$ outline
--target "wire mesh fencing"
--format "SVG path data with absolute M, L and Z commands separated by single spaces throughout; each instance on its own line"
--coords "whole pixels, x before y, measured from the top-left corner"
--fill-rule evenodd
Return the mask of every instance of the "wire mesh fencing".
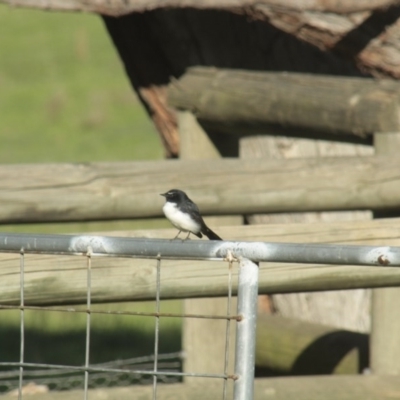
M 21 399 L 28 382 L 37 382 L 40 387 L 39 377 L 47 371 L 56 378 L 58 373 L 67 375 L 82 388 L 83 398 L 87 399 L 91 388 L 96 380 L 106 382 L 112 376 L 134 377 L 152 383 L 153 400 L 157 398 L 158 383 L 190 377 L 223 380 L 221 399 L 228 399 L 227 382 L 234 381 L 233 399 L 238 400 L 253 399 L 254 362 L 255 358 L 255 335 L 258 287 L 258 261 L 345 265 L 400 266 L 400 247 L 387 247 L 246 242 L 180 241 L 89 236 L 0 234 L 0 253 L 18 254 L 18 258 L 13 258 L 15 265 L 10 268 L 10 258 L 5 264 L 9 270 L 3 276 L 18 273 L 18 282 L 5 279 L 0 297 L 0 309 L 17 309 L 20 314 L 20 324 L 19 359 L 12 362 L 0 362 L 0 367 L 5 381 L 12 376 L 15 382 L 18 377 L 16 392 Z M 163 265 L 168 260 L 218 260 L 226 263 L 225 288 L 223 292 L 228 300 L 225 315 L 194 315 L 179 313 L 165 313 L 161 311 L 161 302 L 168 282 L 162 279 Z M 226 321 L 224 365 L 220 373 L 210 373 L 206 371 L 183 372 L 181 368 L 164 362 L 166 355 L 160 354 L 160 321 L 165 318 L 186 318 L 217 319 Z M 84 314 L 86 319 L 83 365 L 29 362 L 25 357 L 27 346 L 25 338 L 25 315 L 27 311 L 56 312 Z M 134 318 L 140 316 L 154 319 L 154 342 L 151 363 L 133 364 L 122 362 L 97 364 L 91 362 L 92 318 L 97 314 L 117 314 Z M 93 294 L 96 302 L 121 301 L 125 298 L 118 293 L 118 286 L 111 292 L 93 285 L 93 273 L 102 269 L 98 265 L 94 266 L 94 260 L 100 260 L 106 256 L 129 260 L 138 259 L 152 261 L 155 273 L 150 277 L 155 281 L 152 290 L 143 284 L 144 276 L 134 275 L 128 284 L 139 287 L 134 300 L 154 298 L 155 306 L 152 312 L 122 310 L 112 311 L 93 309 Z M 70 283 L 68 296 L 60 299 L 56 294 L 63 291 L 60 282 L 38 272 L 36 279 L 26 280 L 26 269 L 29 264 L 27 256 L 32 254 L 65 257 L 84 257 L 85 275 L 84 299 L 81 288 L 74 291 L 74 282 Z M 235 322 L 236 334 L 234 371 L 229 371 L 229 339 L 232 322 Z M 237 311 L 231 310 L 231 297 L 236 294 L 238 299 Z M 109 277 L 109 282 L 121 279 L 116 268 Z M 238 262 L 238 280 L 234 282 L 233 262 Z M 169 282 L 169 296 L 173 290 L 179 291 L 179 284 Z M 85 309 L 72 308 L 69 304 L 86 304 Z M 221 291 L 204 291 L 208 295 L 221 296 Z M 74 280 L 74 274 L 70 274 L 68 280 Z M 58 275 L 63 274 L 63 268 L 59 268 Z M 189 262 L 184 268 L 190 268 Z M 74 376 L 81 376 L 77 381 Z
M 246 272 L 243 276 L 243 292 L 252 287 L 252 298 L 246 292 L 246 299 L 240 303 L 238 315 L 231 311 L 232 287 L 232 274 L 234 258 L 230 253 L 223 259 L 227 263 L 226 274 L 226 285 L 227 307 L 226 315 L 218 315 L 163 313 L 160 308 L 162 292 L 161 280 L 163 256 L 162 248 L 157 250 L 160 241 L 133 239 L 126 242 L 126 238 L 114 238 L 56 235 L 0 235 L 0 252 L 19 253 L 19 265 L 15 267 L 19 274 L 19 300 L 2 298 L 1 310 L 20 310 L 20 338 L 19 359 L 11 362 L 0 360 L 0 389 L 18 394 L 18 398 L 23 398 L 24 394 L 35 390 L 60 390 L 82 388 L 84 400 L 88 398 L 90 388 L 102 386 L 110 386 L 131 384 L 136 382 L 153 384 L 153 399 L 157 398 L 158 383 L 180 382 L 184 377 L 198 377 L 223 380 L 222 399 L 227 399 L 227 380 L 239 380 L 238 376 L 228 370 L 231 326 L 233 321 L 240 321 L 244 319 L 241 311 L 246 312 L 250 310 L 249 317 L 242 325 L 242 335 L 246 342 L 245 347 L 240 348 L 242 369 L 241 384 L 247 386 L 241 398 L 251 398 L 252 384 L 254 373 L 254 344 L 258 267 L 249 261 L 244 264 Z M 110 311 L 93 309 L 92 299 L 94 258 L 108 256 L 126 258 L 149 258 L 155 261 L 155 307 L 153 312 L 131 311 Z M 210 373 L 203 371 L 183 372 L 181 353 L 159 354 L 160 318 L 192 318 L 226 320 L 224 367 L 219 373 Z M 25 337 L 25 314 L 29 311 L 72 313 L 84 313 L 86 317 L 86 327 L 84 361 L 82 366 L 27 361 L 25 357 L 27 343 Z M 27 266 L 30 254 L 42 254 L 54 256 L 54 264 L 59 256 L 84 257 L 86 276 L 86 309 L 80 309 L 69 306 L 58 306 L 58 298 L 35 300 L 39 303 L 44 301 L 46 305 L 36 305 L 30 290 L 29 302 L 26 302 L 26 288 L 30 288 L 25 281 Z M 153 353 L 151 356 L 125 360 L 119 360 L 98 364 L 91 363 L 92 317 L 97 314 L 112 314 L 153 318 L 155 320 Z M 201 258 L 179 249 L 176 254 L 165 258 Z M 161 241 L 170 246 L 182 248 L 182 242 Z M 250 354 L 248 361 L 244 354 Z M 251 270 L 251 280 L 247 278 Z M 41 298 L 39 293 L 36 299 Z

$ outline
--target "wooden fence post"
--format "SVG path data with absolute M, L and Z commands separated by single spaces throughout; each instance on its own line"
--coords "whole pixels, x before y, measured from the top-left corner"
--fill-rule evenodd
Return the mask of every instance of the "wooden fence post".
M 351 291 L 337 291 L 304 293 L 276 294 L 272 296 L 273 306 L 278 314 L 290 318 L 298 318 L 303 321 L 316 322 L 357 331 L 364 331 L 370 321 L 370 297 L 367 290 L 353 290 Z M 339 157 L 345 155 L 363 156 L 373 152 L 370 147 L 356 145 L 351 143 L 329 142 L 321 140 L 311 140 L 303 138 L 294 138 L 278 136 L 270 132 L 270 136 L 252 136 L 244 137 L 241 141 L 241 158 L 265 158 L 287 160 L 297 158 L 320 159 L 321 166 L 324 162 L 324 157 Z M 368 211 L 355 211 L 331 212 L 320 212 L 260 214 L 248 215 L 248 221 L 253 224 L 288 223 L 299 222 L 303 223 L 310 222 L 319 223 L 350 220 L 369 220 L 372 214 Z M 306 234 L 302 240 L 308 241 Z M 346 314 L 343 310 L 347 310 Z
M 400 301 L 400 288 L 384 288 L 373 290 L 372 301 L 372 318 L 370 350 L 371 358 L 370 365 L 373 372 L 377 374 L 396 375 L 400 374 L 400 309 L 399 305 Z M 374 142 L 376 154 L 398 155 L 400 148 L 400 132 L 388 132 L 374 135 Z
M 184 372 L 224 373 L 226 320 L 212 320 L 189 318 L 184 320 L 183 327 L 183 348 L 185 353 Z M 178 123 L 180 138 L 180 159 L 209 159 L 221 157 L 220 151 L 197 121 L 196 117 L 190 111 L 179 111 L 178 116 Z M 204 299 L 184 299 L 184 312 L 188 314 L 226 315 L 227 311 L 227 298 L 206 298 Z M 244 219 L 240 216 L 232 216 L 230 217 L 218 217 L 208 218 L 207 222 L 211 220 L 215 222 L 208 224 L 213 227 L 219 224 L 232 225 L 240 225 Z M 232 325 L 230 339 L 230 355 L 234 354 L 235 330 Z M 201 381 L 210 382 L 209 378 L 186 378 L 185 382 L 199 383 Z M 237 305 L 236 298 L 233 298 L 230 311 L 235 314 Z M 233 371 L 232 368 L 234 360 L 231 356 L 227 371 Z
M 180 150 L 179 154 L 181 159 L 207 159 L 220 158 L 221 156 L 218 150 L 207 134 L 200 125 L 192 112 L 188 111 L 177 111 L 178 121 L 178 125 L 180 141 Z

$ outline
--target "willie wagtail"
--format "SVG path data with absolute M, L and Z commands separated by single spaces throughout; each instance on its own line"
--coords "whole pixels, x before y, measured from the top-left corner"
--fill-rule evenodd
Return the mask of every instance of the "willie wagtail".
M 201 215 L 198 207 L 182 190 L 173 189 L 160 195 L 166 197 L 166 202 L 163 207 L 163 212 L 167 218 L 179 231 L 174 240 L 178 237 L 181 232 L 189 232 L 185 240 L 188 239 L 191 233 L 192 233 L 202 239 L 202 233 L 211 240 L 223 240 L 220 237 L 207 227 Z

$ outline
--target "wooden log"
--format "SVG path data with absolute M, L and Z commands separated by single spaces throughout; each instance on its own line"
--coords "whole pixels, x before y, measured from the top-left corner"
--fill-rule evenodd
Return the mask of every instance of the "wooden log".
M 257 320 L 256 367 L 267 368 L 280 374 L 297 375 L 344 374 L 358 374 L 369 366 L 368 341 L 368 335 L 340 329 L 330 326 L 302 321 L 298 319 L 282 317 L 277 315 L 259 314 Z
M 41 0 L 0 0 L 0 3 L 9 4 L 13 6 L 30 7 L 48 10 L 67 11 L 83 11 L 100 13 L 106 15 L 118 16 L 127 14 L 133 12 L 139 12 L 160 7 L 180 7 L 184 6 L 202 9 L 209 8 L 237 8 L 238 6 L 249 7 L 253 5 L 254 1 L 244 0 L 240 1 L 234 0 L 220 0 L 217 2 L 210 0 L 197 1 L 195 0 L 186 0 L 181 4 L 176 0 L 166 0 L 161 3 L 156 1 L 140 0 L 125 0 L 122 2 L 111 2 L 108 0 L 48 0 L 44 2 Z M 390 0 L 366 0 L 362 1 L 358 0 L 347 1 L 329 0 L 309 0 L 306 2 L 301 2 L 294 0 L 258 0 L 255 5 L 261 14 L 269 5 L 273 10 L 278 4 L 277 8 L 281 11 L 286 8 L 289 11 L 315 11 L 341 14 L 359 12 L 366 12 L 378 9 L 384 9 L 390 6 L 397 2 Z
M 356 13 L 346 13 L 346 7 L 342 7 L 342 1 L 334 15 L 329 12 L 312 11 L 308 12 L 305 7 L 301 10 L 287 10 L 283 12 L 280 8 L 271 6 L 261 6 L 256 8 L 262 16 L 258 17 L 266 20 L 278 29 L 295 37 L 301 41 L 309 43 L 322 50 L 338 54 L 345 58 L 353 59 L 359 68 L 365 73 L 379 78 L 383 77 L 400 78 L 400 68 L 399 63 L 395 61 L 399 54 L 399 48 L 398 41 L 400 26 L 397 21 L 399 10 L 394 3 L 379 12 L 372 12 L 371 8 L 362 12 L 360 7 Z M 337 11 L 342 8 L 342 12 Z
M 393 246 L 400 245 L 400 219 L 362 221 L 342 223 L 265 225 L 222 227 L 217 230 L 223 238 L 235 240 L 320 243 L 345 243 Z M 400 286 L 400 268 L 392 267 L 335 266 L 265 263 L 261 263 L 259 293 L 263 294 L 346 289 L 368 287 Z M 87 288 L 86 259 L 81 256 L 48 256 L 27 254 L 25 260 L 25 304 L 29 305 L 85 304 Z M 155 299 L 156 290 L 156 260 L 120 259 L 104 257 L 92 257 L 92 301 L 96 303 Z M 163 299 L 197 298 L 227 295 L 227 272 L 228 266 L 226 262 L 186 261 L 164 260 L 161 266 L 161 295 Z M 9 304 L 18 305 L 20 296 L 19 255 L 11 254 L 0 254 L 0 304 Z M 171 238 L 175 235 L 176 230 L 154 230 L 152 231 L 114 232 L 114 236 L 125 236 Z M 233 281 L 233 293 L 236 293 L 237 281 L 236 268 L 234 268 Z
M 176 118 L 174 110 L 167 106 L 166 101 L 166 85 L 145 85 L 141 87 L 137 87 L 136 79 L 133 84 L 136 89 L 138 97 L 144 104 L 148 112 L 149 116 L 154 124 L 160 135 L 161 140 L 165 150 L 165 157 L 171 157 L 176 156 L 179 152 L 179 138 Z M 140 72 L 136 72 L 140 79 L 147 80 Z M 130 33 L 135 36 L 138 33 L 134 31 Z M 154 79 L 154 74 L 149 72 L 150 76 Z M 153 62 L 154 60 L 150 61 L 148 58 L 145 62 Z M 130 76 L 130 71 L 128 70 L 126 75 Z M 141 45 L 139 41 L 136 45 L 140 47 Z M 139 60 L 140 56 L 135 53 Z
M 372 316 L 371 339 L 371 369 L 374 374 L 398 375 L 400 374 L 400 359 L 399 361 L 400 345 L 397 339 L 400 329 L 400 310 L 396 305 L 400 297 L 400 287 L 390 288 L 374 289 L 372 299 Z
M 342 157 L 338 158 L 277 160 L 241 160 L 233 159 L 199 160 L 114 163 L 75 164 L 0 165 L 0 222 L 29 222 L 119 219 L 162 216 L 163 199 L 158 194 L 175 187 L 185 190 L 196 202 L 204 214 L 245 214 L 271 212 L 365 209 L 400 209 L 400 179 L 397 173 L 400 165 L 399 157 Z
M 308 74 L 239 71 L 200 67 L 191 68 L 178 80 L 171 83 L 168 92 L 168 103 L 178 109 L 185 109 L 194 112 L 199 120 L 219 130 L 229 132 L 240 131 L 246 133 L 260 133 L 269 129 L 274 125 L 337 133 L 348 133 L 365 136 L 373 132 L 394 131 L 399 129 L 398 112 L 400 101 L 400 84 L 391 80 L 379 81 L 371 79 L 327 76 Z
M 185 372 L 200 371 L 209 371 L 209 373 L 217 373 L 224 370 L 226 335 L 226 321 L 220 320 L 205 320 L 186 318 L 183 323 L 182 347 L 185 354 L 183 369 Z M 220 158 L 223 153 L 214 143 L 198 123 L 194 115 L 188 111 L 180 111 L 178 115 L 178 123 L 181 145 L 179 158 L 187 160 L 199 159 L 206 160 Z M 227 314 L 227 298 L 205 298 L 203 299 L 185 299 L 183 307 L 186 314 Z M 235 341 L 235 331 L 232 325 L 230 332 L 230 343 L 229 354 L 233 354 Z M 230 225 L 240 225 L 243 221 L 243 217 L 239 215 L 228 216 L 231 221 Z M 209 383 L 208 378 L 197 378 L 185 377 L 185 383 L 198 382 L 203 381 L 205 385 Z M 232 298 L 230 313 L 236 313 L 236 299 Z M 233 359 L 231 356 L 226 371 L 233 371 Z M 214 217 L 212 226 L 221 224 L 221 217 Z M 221 393 L 223 389 L 223 382 L 221 382 Z
M 400 398 L 400 382 L 393 376 L 365 376 L 349 375 L 345 376 L 291 377 L 260 379 L 255 380 L 254 400 L 339 400 L 392 400 Z M 218 384 L 214 379 L 209 379 L 208 384 L 159 384 L 157 391 L 157 400 L 190 400 L 219 399 L 223 397 Z M 133 398 L 143 400 L 153 400 L 153 390 L 151 386 L 136 385 L 127 387 L 90 389 L 88 397 L 92 400 L 129 400 Z M 83 396 L 83 390 L 69 390 L 71 391 L 53 392 L 29 395 L 29 399 L 36 400 L 74 400 Z M 15 395 L 4 395 L 4 399 L 15 399 Z M 227 394 L 228 399 L 232 399 L 232 389 L 230 388 Z
M 217 159 L 221 157 L 219 150 L 211 140 L 207 134 L 198 123 L 196 117 L 189 111 L 181 111 L 177 113 L 178 124 L 180 139 L 180 160 L 186 160 Z

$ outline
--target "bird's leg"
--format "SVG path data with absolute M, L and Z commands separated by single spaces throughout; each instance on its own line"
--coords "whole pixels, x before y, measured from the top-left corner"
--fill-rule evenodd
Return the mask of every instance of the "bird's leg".
M 191 233 L 189 230 L 187 237 L 183 240 L 185 240 L 189 239 L 190 233 Z
M 179 230 L 177 235 L 172 239 L 174 240 L 178 238 L 178 237 L 181 232 L 181 230 Z

